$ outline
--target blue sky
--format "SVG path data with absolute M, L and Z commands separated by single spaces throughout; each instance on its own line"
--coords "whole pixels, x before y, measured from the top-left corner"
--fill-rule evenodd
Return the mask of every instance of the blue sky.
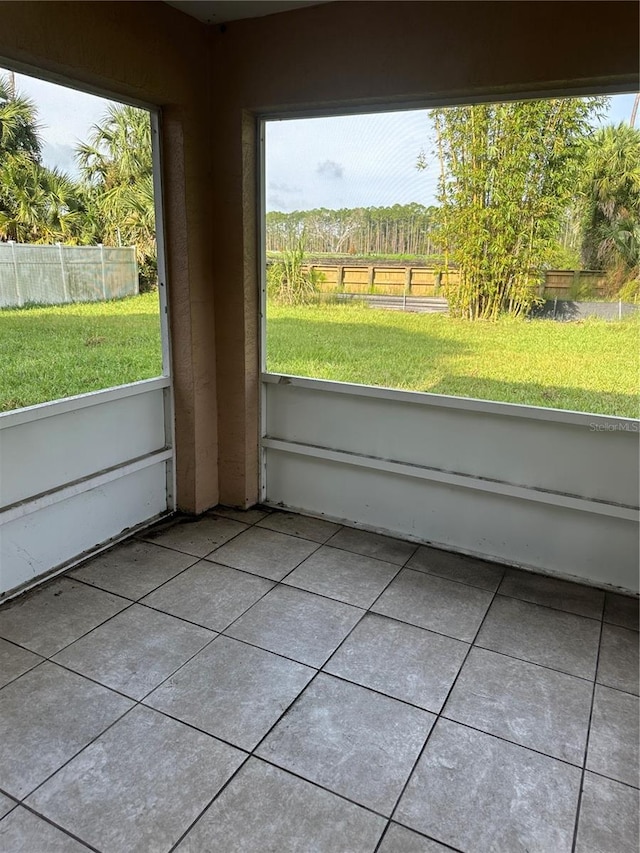
M 37 107 L 41 135 L 44 141 L 43 148 L 43 161 L 48 167 L 57 166 L 67 172 L 75 175 L 74 149 L 78 142 L 87 140 L 91 126 L 101 120 L 110 102 L 106 99 L 23 75 L 15 74 L 17 92 L 33 100 Z
M 267 124 L 266 179 L 267 210 L 287 211 L 320 207 L 382 206 L 415 202 L 432 204 L 437 183 L 437 170 L 432 162 L 424 172 L 416 170 L 416 160 L 421 150 L 425 151 L 428 161 L 431 150 L 430 120 L 426 109 L 365 115 L 277 121 Z M 110 102 L 106 99 L 16 73 L 16 89 L 36 102 L 43 141 L 43 159 L 46 166 L 57 166 L 75 175 L 74 149 L 78 142 L 87 140 L 91 126 L 100 121 Z M 611 97 L 608 120 L 616 123 L 630 119 L 634 94 Z
M 439 170 L 432 154 L 433 141 L 428 110 L 419 110 L 367 115 L 268 122 L 266 132 L 266 210 L 287 211 L 317 207 L 334 208 L 364 206 L 381 206 L 419 202 L 426 205 L 434 202 Z M 635 95 L 611 97 L 606 122 L 629 121 Z M 416 163 L 421 149 L 425 152 L 428 167 L 423 171 L 417 170 Z

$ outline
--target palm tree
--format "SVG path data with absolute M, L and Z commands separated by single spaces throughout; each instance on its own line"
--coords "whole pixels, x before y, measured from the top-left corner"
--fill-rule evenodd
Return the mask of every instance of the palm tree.
M 106 245 L 135 244 L 142 282 L 153 283 L 157 275 L 152 161 L 151 128 L 149 115 L 145 111 L 129 106 L 112 104 L 101 123 L 93 127 L 89 141 L 78 146 L 76 156 L 84 180 L 88 211 L 97 226 L 97 238 Z
M 35 174 L 40 158 L 40 143 L 36 121 L 36 107 L 30 100 L 17 96 L 8 75 L 1 75 L 0 80 L 0 239 L 27 240 L 37 231 L 39 196 L 39 189 Z
M 39 162 L 41 145 L 36 117 L 36 108 L 34 103 L 29 99 L 17 96 L 11 83 L 8 75 L 0 75 L 0 159 L 4 160 L 6 156 L 22 153 L 35 162 Z
M 582 219 L 582 257 L 585 267 L 616 271 L 616 277 L 637 274 L 638 258 L 637 230 L 640 219 L 640 131 L 622 123 L 617 126 L 610 126 L 602 128 L 592 135 L 585 144 L 580 200 Z
M 63 242 L 73 244 L 90 242 L 96 230 L 95 223 L 90 214 L 87 195 L 78 184 L 58 169 L 48 169 L 41 165 L 41 144 L 35 103 L 16 94 L 9 76 L 0 76 L 0 240 L 12 240 L 18 242 L 45 243 Z
M 39 227 L 42 217 L 43 197 L 38 174 L 39 166 L 23 154 L 7 155 L 5 151 L 0 167 L 0 239 L 21 242 L 34 242 L 38 235 Z
M 91 232 L 87 226 L 87 210 L 80 187 L 60 169 L 45 169 L 40 167 L 39 179 L 42 192 L 42 219 L 40 225 L 41 230 L 37 242 L 63 242 L 67 244 L 76 244 L 89 242 Z

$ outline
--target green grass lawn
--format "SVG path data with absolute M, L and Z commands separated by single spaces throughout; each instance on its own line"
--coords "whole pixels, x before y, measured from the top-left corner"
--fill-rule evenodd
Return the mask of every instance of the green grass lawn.
M 162 370 L 158 299 L 157 293 L 150 293 L 112 302 L 76 304 L 63 306 L 4 310 L 0 311 L 0 412 L 161 375 Z
M 558 323 L 547 320 L 525 321 L 505 319 L 496 323 L 469 323 L 434 314 L 413 314 L 369 308 L 364 305 L 328 305 L 295 307 L 269 306 L 267 333 L 267 364 L 272 372 L 524 404 L 631 417 L 639 417 L 640 322 L 638 318 L 609 322 L 596 319 L 573 323 Z
M 637 417 L 639 409 L 640 323 L 637 319 L 609 322 L 595 320 L 566 324 L 549 321 L 509 321 L 471 324 L 438 315 L 421 315 L 374 309 L 359 305 L 324 305 L 293 308 L 268 307 L 268 367 L 270 371 L 359 383 L 599 413 Z M 161 355 L 157 293 L 151 293 L 114 302 L 0 311 L 0 412 L 160 375 Z

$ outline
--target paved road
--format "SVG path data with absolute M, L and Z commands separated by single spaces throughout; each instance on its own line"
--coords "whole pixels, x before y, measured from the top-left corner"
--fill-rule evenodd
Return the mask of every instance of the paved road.
M 365 294 L 345 294 L 337 294 L 339 300 L 348 301 L 356 300 L 364 302 L 372 307 L 419 313 L 448 313 L 448 304 L 445 298 L 379 295 Z

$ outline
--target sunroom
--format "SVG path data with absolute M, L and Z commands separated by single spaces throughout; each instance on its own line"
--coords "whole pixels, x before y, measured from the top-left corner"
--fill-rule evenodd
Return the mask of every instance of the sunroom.
M 265 348 L 264 129 L 266 121 L 561 95 L 613 94 L 638 90 L 638 7 L 629 2 L 1 3 L 6 25 L 0 34 L 0 65 L 140 107 L 152 113 L 162 353 L 161 376 L 0 414 L 0 617 L 0 850 L 7 851 L 408 851 L 632 851 L 638 844 L 638 419 L 374 387 L 267 371 Z

